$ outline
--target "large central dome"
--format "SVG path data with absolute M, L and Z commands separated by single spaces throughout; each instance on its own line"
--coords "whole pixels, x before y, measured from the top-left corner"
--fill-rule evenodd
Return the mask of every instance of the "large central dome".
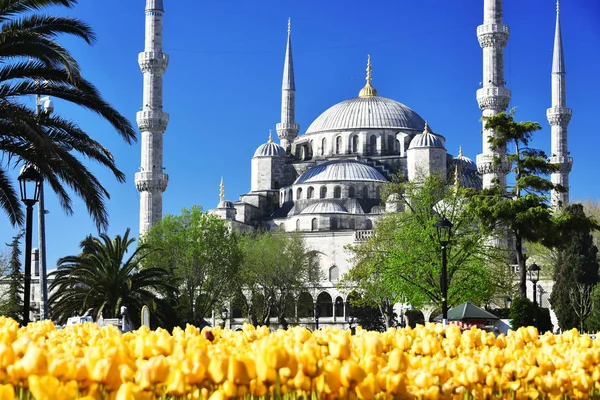
M 422 132 L 426 122 L 414 111 L 408 107 L 394 100 L 378 96 L 370 96 L 368 97 L 357 97 L 339 103 L 331 107 L 320 115 L 309 127 L 306 134 L 328 131 L 345 130 L 370 129 L 406 129 Z

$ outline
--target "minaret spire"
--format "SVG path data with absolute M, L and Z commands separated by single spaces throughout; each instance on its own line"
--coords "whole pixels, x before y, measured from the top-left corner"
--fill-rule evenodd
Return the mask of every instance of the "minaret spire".
M 569 187 L 569 173 L 572 167 L 573 159 L 569 157 L 567 128 L 573 111 L 567 107 L 566 100 L 566 71 L 564 59 L 560 19 L 560 4 L 557 0 L 556 9 L 556 22 L 552 68 L 552 107 L 547 110 L 547 116 L 551 129 L 551 153 L 550 162 L 561 166 L 560 170 L 551 174 L 551 181 L 555 184 L 559 184 L 568 189 Z M 551 198 L 551 202 L 554 208 L 568 204 L 569 200 L 569 195 L 568 191 L 563 193 L 556 191 L 552 191 Z
M 295 122 L 295 84 L 292 53 L 291 34 L 291 21 L 289 18 L 288 23 L 288 33 L 283 75 L 282 90 L 281 122 L 276 125 L 277 133 L 281 144 L 287 151 L 290 147 L 294 139 L 298 136 L 299 130 L 299 126 Z
M 484 0 L 484 23 L 477 27 L 477 36 L 483 52 L 483 75 L 482 88 L 477 90 L 477 101 L 482 112 L 483 122 L 483 153 L 477 156 L 477 164 L 479 172 L 483 175 L 483 188 L 489 188 L 497 184 L 501 186 L 506 186 L 506 175 L 509 168 L 507 162 L 496 165 L 493 161 L 495 156 L 504 157 L 506 150 L 494 151 L 489 143 L 489 138 L 495 135 L 493 131 L 485 128 L 485 119 L 507 110 L 511 96 L 511 91 L 505 87 L 504 70 L 504 48 L 509 38 L 509 27 L 502 22 L 502 0 Z
M 359 97 L 363 98 L 366 97 L 370 97 L 377 96 L 377 92 L 375 88 L 371 85 L 372 78 L 371 57 L 369 53 L 368 56 L 366 72 L 367 72 L 366 79 L 366 84 L 361 90 L 359 93 Z
M 224 182 L 223 177 L 221 177 L 220 188 L 219 197 L 221 202 L 225 199 L 224 190 Z
M 163 172 L 163 134 L 166 129 L 169 117 L 162 109 L 163 91 L 163 82 L 162 77 L 168 65 L 168 56 L 162 52 L 162 22 L 164 10 L 163 0 L 147 0 L 145 11 L 146 16 L 145 43 L 144 51 L 139 54 L 138 61 L 144 78 L 143 99 L 142 109 L 137 114 L 136 120 L 142 136 L 142 146 L 140 171 L 135 174 L 135 185 L 140 194 L 140 225 L 139 232 L 142 236 L 148 229 L 162 218 L 162 197 L 168 182 L 168 175 Z

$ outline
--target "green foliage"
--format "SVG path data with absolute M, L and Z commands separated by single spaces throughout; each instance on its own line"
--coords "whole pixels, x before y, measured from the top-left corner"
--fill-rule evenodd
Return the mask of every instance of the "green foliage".
M 64 324 L 68 318 L 74 315 L 82 315 L 89 310 L 96 320 L 101 313 L 104 318 L 119 318 L 121 305 L 128 307 L 128 318 L 138 327 L 141 309 L 145 304 L 150 308 L 153 316 L 161 322 L 166 321 L 171 313 L 169 305 L 156 294 L 170 292 L 175 289 L 170 283 L 170 275 L 162 268 L 150 268 L 140 269 L 140 265 L 149 254 L 148 246 L 140 245 L 127 257 L 128 249 L 135 239 L 129 237 L 129 228 L 123 236 L 118 235 L 113 239 L 102 233 L 99 238 L 89 236 L 79 244 L 83 251 L 78 255 L 64 257 L 58 260 L 58 269 L 50 275 L 54 278 L 49 290 L 51 294 L 49 301 L 53 320 Z
M 10 244 L 7 243 L 10 249 L 10 256 L 6 259 L 0 260 L 1 265 L 1 274 L 3 278 L 7 280 L 8 289 L 2 296 L 0 306 L 0 314 L 14 319 L 19 322 L 22 320 L 23 304 L 22 300 L 24 287 L 23 282 L 23 275 L 21 271 L 21 258 L 20 241 L 24 235 L 23 230 L 15 236 L 14 236 Z
M 535 243 L 551 240 L 555 231 L 552 211 L 548 203 L 547 195 L 550 190 L 565 191 L 564 187 L 554 184 L 544 177 L 550 173 L 558 170 L 559 166 L 548 162 L 545 152 L 528 147 L 534 132 L 542 128 L 535 122 L 518 122 L 514 120 L 514 112 L 498 114 L 494 116 L 485 118 L 485 128 L 493 130 L 496 134 L 489 139 L 492 149 L 499 154 L 504 154 L 508 146 L 512 147 L 505 156 L 495 156 L 494 161 L 495 166 L 507 165 L 509 172 L 513 174 L 514 184 L 506 188 L 496 185 L 475 194 L 471 205 L 480 222 L 481 227 L 492 236 L 503 238 L 508 232 L 514 240 L 516 257 L 520 272 L 519 291 L 522 298 L 526 296 L 527 271 L 523 243 L 527 241 Z
M 535 326 L 535 306 L 532 301 L 527 298 L 523 297 L 518 297 L 513 299 L 509 313 L 509 317 L 511 321 L 511 326 L 513 330 L 517 330 L 519 327 L 528 326 Z
M 353 307 L 353 315 L 356 319 L 356 325 L 360 327 L 365 330 L 374 331 L 384 332 L 386 329 L 386 324 L 382 315 L 380 311 L 376 307 L 361 306 L 357 307 Z
M 202 211 L 201 207 L 195 206 L 190 209 L 183 209 L 181 215 L 166 215 L 145 234 L 140 243 L 154 250 L 144 259 L 143 268 L 157 267 L 162 269 L 175 278 L 175 285 L 178 289 L 177 294 L 165 296 L 177 311 L 178 324 L 190 323 L 196 325 L 201 325 L 204 318 L 208 316 L 234 294 L 238 285 L 237 279 L 242 256 L 238 243 L 238 236 L 230 231 L 229 226 L 217 216 Z
M 284 327 L 295 317 L 294 306 L 299 294 L 308 287 L 316 285 L 322 278 L 319 263 L 319 257 L 317 252 L 307 250 L 302 236 L 297 233 L 288 234 L 281 230 L 274 231 L 259 231 L 249 234 L 243 235 L 240 240 L 240 246 L 243 256 L 240 273 L 240 290 L 246 292 L 246 308 L 249 312 L 250 320 L 256 324 L 269 326 L 270 317 L 277 317 L 280 325 Z
M 105 201 L 109 196 L 104 184 L 83 163 L 83 159 L 92 160 L 108 170 L 121 182 L 125 182 L 125 175 L 117 168 L 112 154 L 98 142 L 94 140 L 74 121 L 32 109 L 32 96 L 39 94 L 44 96 L 48 95 L 82 107 L 97 114 L 110 124 L 127 143 L 136 141 L 136 133 L 128 120 L 103 99 L 99 91 L 81 75 L 80 66 L 68 49 L 56 41 L 59 36 L 82 39 L 90 45 L 96 38 L 92 29 L 83 21 L 67 16 L 50 16 L 47 12 L 56 12 L 64 15 L 64 8 L 74 7 L 78 0 L 5 0 L 0 3 L 0 127 L 0 207 L 6 214 L 13 225 L 22 225 L 24 221 L 22 206 L 8 172 L 23 162 L 35 165 L 51 188 L 56 194 L 63 209 L 69 214 L 73 214 L 72 193 L 82 198 L 99 230 L 105 230 L 109 224 Z
M 590 314 L 586 321 L 586 330 L 592 332 L 600 332 L 600 285 L 596 284 L 594 287 L 591 294 L 592 309 Z
M 536 326 L 541 334 L 548 332 L 553 332 L 553 325 L 551 321 L 550 311 L 548 308 L 536 307 Z
M 550 297 L 551 305 L 557 316 L 561 330 L 565 331 L 575 327 L 581 329 L 582 322 L 578 316 L 580 309 L 574 310 L 574 301 L 572 293 L 579 294 L 578 285 L 596 285 L 599 281 L 598 249 L 594 244 L 594 240 L 590 228 L 587 224 L 588 219 L 584 212 L 583 206 L 579 204 L 572 204 L 565 208 L 558 218 L 566 223 L 574 227 L 564 230 L 570 234 L 563 237 L 561 247 L 557 249 L 557 254 L 553 278 L 555 283 Z M 577 299 L 581 308 L 586 308 L 586 300 L 579 295 Z M 577 229 L 577 225 L 583 228 Z
M 496 257 L 495 250 L 486 245 L 486 238 L 473 223 L 474 217 L 461 190 L 457 192 L 446 183 L 445 177 L 431 176 L 420 182 L 402 182 L 398 178 L 388 185 L 384 198 L 393 195 L 404 209 L 404 212 L 385 214 L 375 228 L 371 239 L 351 248 L 355 264 L 345 276 L 341 285 L 349 287 L 358 286 L 364 303 L 382 305 L 385 301 L 409 303 L 417 308 L 430 304 L 441 305 L 442 295 L 440 282 L 441 268 L 441 248 L 434 225 L 444 214 L 453 224 L 451 241 L 447 248 L 448 294 L 449 307 L 467 301 L 481 303 L 490 298 L 496 290 L 495 276 L 485 265 L 485 260 Z

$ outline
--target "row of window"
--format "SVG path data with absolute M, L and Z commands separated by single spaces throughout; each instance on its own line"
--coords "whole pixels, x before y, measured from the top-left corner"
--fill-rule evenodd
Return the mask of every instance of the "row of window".
M 348 189 L 347 198 L 356 198 L 358 193 L 361 197 L 367 199 L 369 198 L 369 189 L 367 186 L 363 186 L 357 193 L 357 188 L 351 185 Z M 282 202 L 294 201 L 292 189 L 282 192 L 283 197 Z M 306 189 L 306 199 L 311 199 L 315 197 L 315 189 L 311 186 Z M 333 192 L 333 198 L 342 198 L 342 188 L 339 186 L 335 186 Z M 328 190 L 326 186 L 321 186 L 319 190 L 319 198 L 323 199 L 327 197 Z M 303 188 L 296 188 L 296 196 L 295 200 L 299 200 L 302 199 L 303 193 Z M 381 190 L 379 186 L 376 189 L 376 198 L 379 199 Z
M 356 226 L 355 220 L 352 218 L 348 220 L 348 227 L 341 226 L 337 217 L 330 217 L 330 230 L 344 229 L 345 228 L 355 230 Z M 318 218 L 313 218 L 311 221 L 311 231 L 319 231 L 319 222 Z M 367 219 L 365 229 L 369 230 L 372 229 L 372 221 Z M 296 231 L 300 231 L 301 229 L 300 223 L 300 219 L 296 219 Z
M 401 143 L 392 135 L 388 135 L 386 141 L 382 142 L 380 153 L 393 153 L 401 149 Z M 367 153 L 370 154 L 378 154 L 377 145 L 378 137 L 375 135 L 371 135 L 368 140 Z M 313 142 L 311 141 L 309 145 L 300 147 L 298 156 L 302 159 L 309 158 L 313 153 Z M 359 135 L 353 135 L 350 139 L 348 149 L 349 153 L 359 153 Z M 337 136 L 334 140 L 335 145 L 334 148 L 334 154 L 342 154 L 346 153 L 344 148 L 342 136 Z M 320 155 L 324 156 L 328 154 L 327 147 L 327 138 L 321 139 Z M 388 146 L 383 146 L 385 142 Z M 309 154 L 305 154 L 307 150 Z

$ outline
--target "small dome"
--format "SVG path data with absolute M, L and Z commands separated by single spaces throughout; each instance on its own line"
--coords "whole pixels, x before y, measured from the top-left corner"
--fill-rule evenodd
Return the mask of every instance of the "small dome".
M 323 163 L 313 167 L 301 174 L 294 184 L 320 182 L 357 181 L 374 181 L 387 182 L 387 180 L 378 170 L 371 166 L 355 160 L 337 160 Z
M 268 142 L 258 147 L 254 154 L 254 157 L 285 157 L 286 155 L 285 149 L 281 146 L 273 142 Z
M 231 201 L 225 200 L 221 200 L 217 208 L 222 209 L 230 209 L 234 208 L 233 204 Z
M 358 200 L 354 198 L 350 198 L 352 199 L 348 199 L 347 204 L 346 202 L 347 208 L 349 213 L 356 214 L 364 214 L 364 211 L 360 204 Z
M 416 135 L 411 141 L 408 149 L 421 148 L 444 148 L 444 143 L 443 139 L 439 136 L 432 133 L 426 121 L 424 131 L 420 134 Z
M 465 171 L 477 171 L 477 166 L 475 162 L 471 159 L 463 155 L 462 149 L 462 145 L 459 149 L 459 153 L 457 157 L 454 158 L 455 162 L 459 167 L 461 169 Z
M 347 213 L 347 210 L 343 206 L 338 203 L 333 201 L 329 201 L 325 200 L 326 201 L 320 201 L 316 203 L 310 205 L 305 208 L 300 214 L 315 214 L 336 213 Z

